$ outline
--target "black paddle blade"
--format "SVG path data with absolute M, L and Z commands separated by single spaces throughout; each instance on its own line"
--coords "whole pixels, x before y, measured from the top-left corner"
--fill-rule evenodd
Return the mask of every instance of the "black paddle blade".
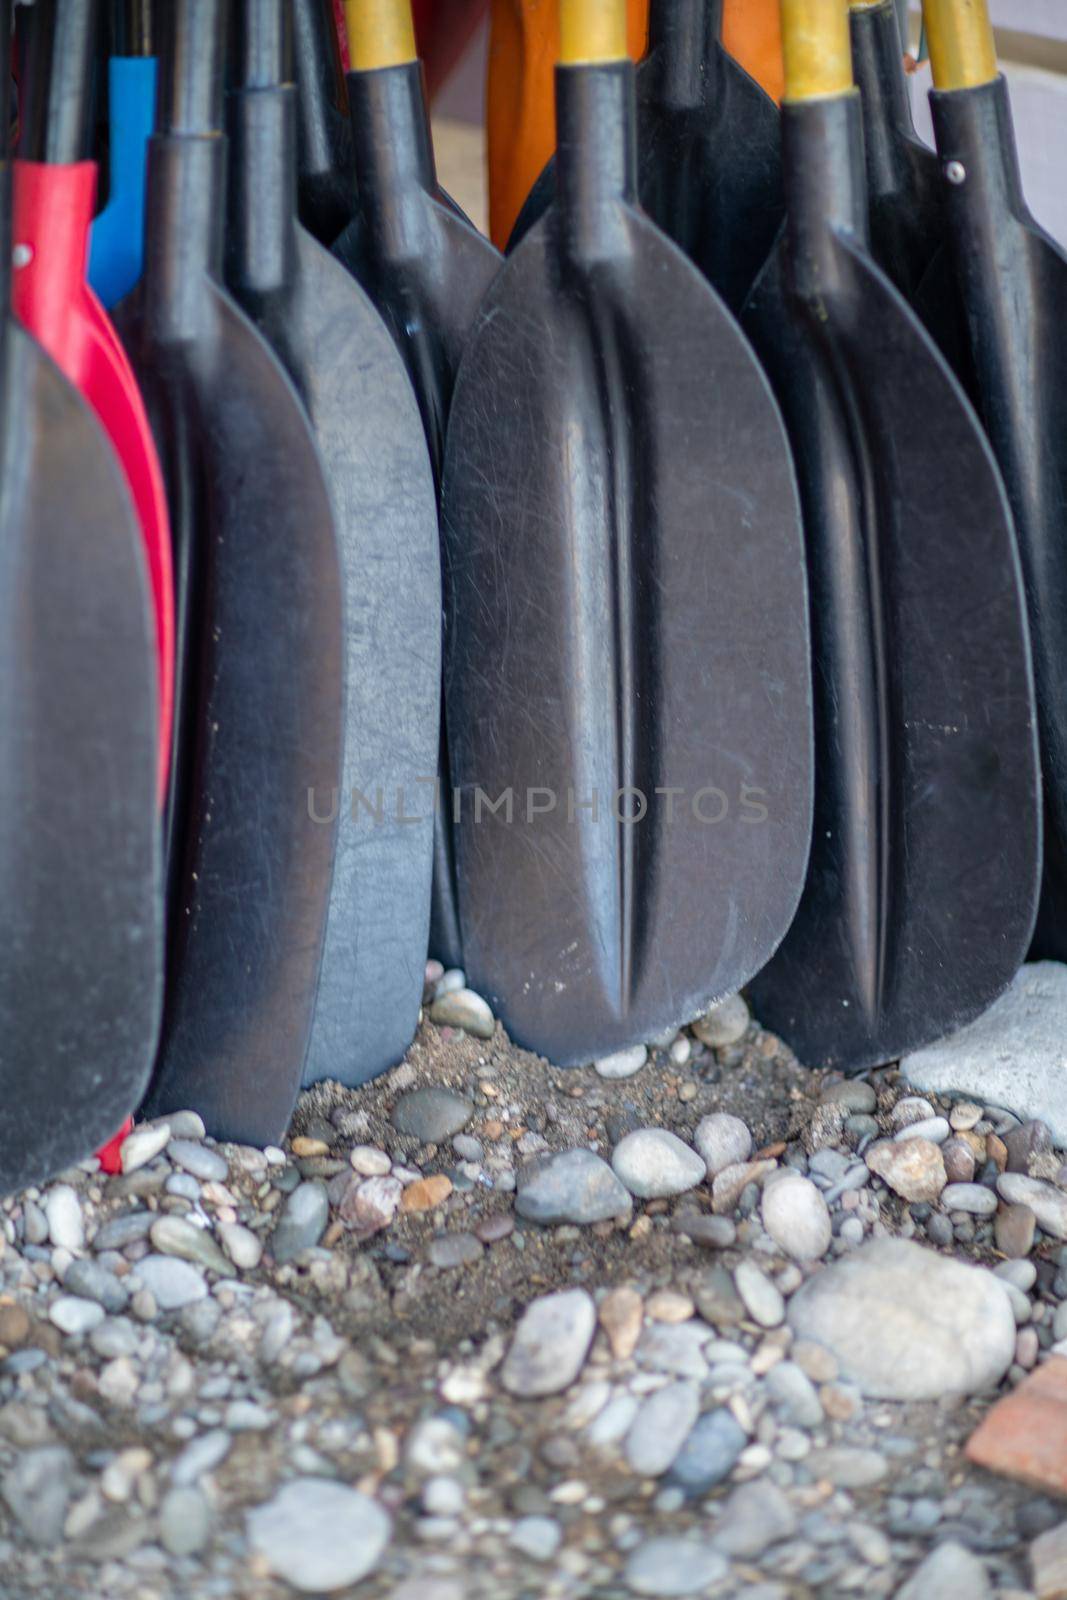
M 552 207 L 509 259 L 483 305 L 455 386 L 441 502 L 446 548 L 446 702 L 451 768 L 460 802 L 457 850 L 467 972 L 519 1042 L 566 1066 L 653 1037 L 749 979 L 776 947 L 794 913 L 808 851 L 812 775 L 806 589 L 796 490 L 785 434 L 768 386 L 738 328 L 698 271 L 632 204 L 591 184 L 588 209 Z M 599 66 L 557 72 L 557 114 L 591 129 L 623 116 L 628 74 Z
M 334 18 L 332 0 L 291 0 L 296 79 L 298 86 L 298 191 L 301 222 L 324 245 L 329 246 L 351 219 L 355 207 L 354 162 L 344 76 Z
M 296 391 L 264 340 L 213 280 L 211 243 L 226 150 L 221 138 L 166 136 L 151 143 L 146 274 L 121 327 L 143 384 L 164 467 L 175 547 L 178 624 L 183 639 L 171 851 L 171 954 L 163 1049 L 149 1101 L 155 1111 L 194 1106 L 216 1136 L 263 1143 L 282 1135 L 299 1089 L 311 1026 L 331 884 L 337 815 L 327 801 L 342 787 L 343 655 L 340 570 L 331 508 L 320 462 Z
M 882 0 L 882 4 L 850 13 L 852 57 L 856 83 L 861 92 L 870 216 L 870 250 L 875 260 L 906 299 L 912 299 L 945 238 L 943 187 L 938 157 L 916 134 L 903 63 L 903 48 L 894 0 Z
M 1024 957 L 1033 922 L 1040 867 L 1040 800 L 1028 634 L 1012 522 L 999 473 L 973 411 L 935 346 L 890 283 L 858 245 L 866 201 L 856 169 L 849 185 L 857 200 L 851 227 L 793 225 L 756 288 L 744 319 L 785 411 L 800 475 L 811 578 L 816 698 L 816 803 L 810 868 L 797 919 L 778 953 L 750 988 L 755 1012 L 808 1063 L 858 1071 L 934 1040 L 979 1014 L 1007 986 Z M 857 102 L 853 97 L 787 108 L 785 149 L 796 170 L 798 202 L 825 179 L 820 156 L 840 175 L 840 152 L 861 161 Z
M 134 511 L 106 437 L 84 403 L 28 334 L 9 318 L 3 337 L 3 427 L 0 435 L 0 677 L 5 711 L 0 719 L 0 858 L 4 913 L 0 925 L 0 1066 L 4 1111 L 0 1124 L 0 1191 L 42 1182 L 110 1139 L 142 1097 L 154 1057 L 162 1002 L 162 887 L 156 783 L 157 720 L 154 627 Z
M 406 363 L 420 407 L 436 482 L 440 482 L 445 432 L 455 375 L 480 303 L 502 260 L 498 252 L 470 223 L 437 185 L 420 63 L 348 74 L 348 85 L 359 193 L 356 215 L 334 245 L 334 252 L 364 289 L 389 328 Z M 442 800 L 435 826 L 433 891 L 430 950 L 450 967 L 463 964 L 463 954 L 449 819 L 451 783 L 446 769 L 439 778 Z
M 341 794 L 317 796 L 319 812 L 339 808 L 336 856 L 304 1082 L 330 1077 L 357 1085 L 399 1061 L 415 1033 L 422 996 L 429 931 L 434 779 L 437 763 L 440 708 L 441 578 L 436 498 L 419 411 L 401 357 L 377 313 L 354 279 L 294 220 L 293 90 L 263 86 L 230 95 L 231 167 L 228 284 L 291 375 L 308 412 L 335 511 L 345 607 L 345 738 Z M 278 249 L 262 250 L 263 237 L 276 241 Z
M 731 309 L 738 312 L 773 244 L 783 217 L 779 113 L 776 104 L 720 44 L 722 0 L 651 0 L 649 51 L 637 68 L 638 138 L 638 192 L 643 208 L 701 270 Z M 555 158 L 542 171 L 514 226 L 507 250 L 512 250 L 555 197 Z
M 931 95 L 939 154 L 946 174 L 945 203 L 949 243 L 942 270 L 928 274 L 920 294 L 920 308 L 971 391 L 1003 473 L 1014 514 L 1026 584 L 1038 703 L 1044 785 L 1044 880 L 1032 952 L 1035 958 L 1067 959 L 1067 336 L 1067 256 L 1030 215 L 1022 192 L 1007 84 L 1002 78 L 978 88 Z

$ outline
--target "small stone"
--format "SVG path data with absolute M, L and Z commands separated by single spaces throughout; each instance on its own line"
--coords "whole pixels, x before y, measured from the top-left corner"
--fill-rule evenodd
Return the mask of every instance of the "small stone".
M 55 1445 L 25 1451 L 17 1457 L 0 1482 L 0 1494 L 25 1537 L 31 1542 L 44 1548 L 57 1547 L 62 1538 L 75 1466 L 73 1455 L 65 1446 Z
M 129 1291 L 122 1280 L 95 1261 L 79 1257 L 73 1261 L 64 1275 L 63 1284 L 67 1293 L 98 1303 L 108 1313 L 113 1315 L 123 1312 L 129 1300 Z M 8 1342 L 0 1337 L 0 1342 Z
M 670 1197 L 694 1188 L 703 1181 L 706 1171 L 703 1159 L 679 1138 L 666 1129 L 652 1127 L 639 1129 L 625 1136 L 615 1148 L 612 1157 L 612 1167 L 616 1175 L 631 1193 L 642 1198 Z
M 85 1241 L 83 1216 L 80 1201 L 74 1189 L 65 1184 L 56 1184 L 45 1194 L 44 1211 L 52 1244 L 60 1249 L 65 1249 L 76 1255 L 83 1249 Z
M 731 1412 L 724 1407 L 704 1414 L 697 1420 L 673 1462 L 669 1474 L 671 1483 L 676 1484 L 690 1497 L 699 1497 L 727 1478 L 748 1443 L 748 1437 Z
M 49 1320 L 67 1336 L 73 1338 L 80 1337 L 91 1332 L 102 1323 L 105 1317 L 105 1312 L 102 1306 L 93 1301 L 70 1295 L 61 1295 L 49 1307 Z
M 457 1027 L 478 1038 L 491 1039 L 495 1028 L 495 1019 L 489 1006 L 481 996 L 468 988 L 460 988 L 438 995 L 431 1004 L 429 1011 L 430 1020 L 440 1026 Z
M 987 1412 L 966 1444 L 966 1456 L 970 1461 L 1002 1476 L 1013 1478 L 1060 1497 L 1067 1493 L 1067 1357 L 1054 1354 Z
M 680 1034 L 673 1041 L 669 1048 L 669 1059 L 674 1066 L 685 1066 L 690 1061 L 693 1051 L 691 1040 L 685 1034 Z
M 120 1147 L 120 1161 L 123 1174 L 129 1174 L 145 1166 L 165 1149 L 171 1137 L 171 1130 L 168 1122 L 142 1125 L 129 1134 Z
M 668 1384 L 650 1395 L 642 1402 L 626 1437 L 625 1446 L 626 1459 L 632 1471 L 641 1477 L 657 1477 L 667 1472 L 679 1454 L 698 1418 L 700 1409 L 700 1391 L 696 1382 L 680 1381 Z
M 972 1129 L 982 1117 L 982 1108 L 973 1102 L 961 1101 L 954 1104 L 950 1110 L 948 1119 L 951 1127 L 955 1130 L 966 1131 Z
M 600 1303 L 598 1310 L 599 1321 L 606 1334 L 614 1357 L 621 1361 L 627 1360 L 633 1355 L 640 1337 L 643 1323 L 643 1302 L 639 1293 L 631 1287 L 623 1286 L 609 1292 Z
M 325 1229 L 329 1216 L 329 1200 L 325 1184 L 318 1180 L 311 1180 L 299 1184 L 288 1197 L 271 1237 L 271 1252 L 276 1262 L 280 1265 L 291 1260 L 305 1250 L 317 1245 Z
M 482 1244 L 471 1232 L 458 1232 L 444 1235 L 431 1241 L 427 1250 L 427 1257 L 430 1265 L 443 1269 L 449 1269 L 470 1265 L 481 1259 L 484 1252 Z
M 971 1147 L 963 1138 L 954 1137 L 947 1140 L 941 1147 L 942 1156 L 948 1184 L 969 1183 L 973 1180 L 976 1167 L 976 1157 Z
M 919 1096 L 905 1096 L 896 1102 L 890 1113 L 890 1124 L 895 1131 L 933 1117 L 936 1113 L 931 1101 Z
M 672 1597 L 699 1595 L 726 1576 L 728 1565 L 726 1558 L 709 1544 L 691 1537 L 664 1535 L 645 1540 L 630 1553 L 625 1566 L 624 1580 L 631 1593 L 668 1600 Z
M 830 1215 L 823 1195 L 809 1179 L 798 1174 L 786 1176 L 764 1188 L 761 1211 L 764 1226 L 771 1237 L 787 1255 L 802 1261 L 816 1260 L 822 1257 L 830 1246 L 832 1235 Z
M 0 1343 L 9 1350 L 16 1349 L 26 1343 L 32 1330 L 32 1323 L 24 1308 L 15 1304 L 0 1304 Z
M 233 1445 L 233 1437 L 224 1429 L 214 1429 L 191 1440 L 171 1464 L 170 1479 L 176 1486 L 187 1487 L 195 1484 L 215 1470 L 226 1458 Z
M 95 1251 L 122 1250 L 131 1244 L 146 1238 L 158 1214 L 148 1210 L 137 1210 L 112 1217 L 98 1229 L 92 1239 L 92 1247 Z
M 868 1488 L 881 1481 L 888 1471 L 888 1464 L 884 1455 L 875 1450 L 845 1446 L 831 1446 L 811 1451 L 804 1463 L 816 1479 L 831 1483 L 834 1487 L 851 1490 Z
M 1052 1134 L 1046 1124 L 1040 1120 L 1032 1119 L 1011 1128 L 1004 1137 L 1007 1170 L 1018 1173 L 1029 1174 L 1032 1156 L 1048 1154 L 1053 1148 Z
M 645 1064 L 648 1058 L 648 1052 L 646 1046 L 642 1044 L 615 1053 L 597 1060 L 594 1064 L 595 1069 L 599 1076 L 611 1080 L 625 1079 L 635 1075 Z
M 339 1208 L 339 1216 L 345 1226 L 364 1239 L 387 1227 L 397 1212 L 403 1192 L 403 1185 L 396 1176 L 376 1176 L 357 1181 L 352 1179 L 342 1198 Z
M 389 1515 L 372 1499 L 358 1490 L 322 1477 L 305 1477 L 288 1482 L 272 1499 L 246 1514 L 247 1539 L 253 1552 L 262 1559 L 270 1572 L 303 1593 L 316 1594 L 333 1592 L 357 1583 L 377 1566 L 392 1536 Z
M 356 1145 L 349 1153 L 350 1164 L 357 1173 L 365 1177 L 384 1176 L 390 1172 L 392 1163 L 386 1152 L 376 1147 L 365 1145 Z
M 1067 1193 L 1047 1181 L 1012 1172 L 1005 1172 L 997 1180 L 997 1192 L 1007 1203 L 1025 1205 L 1033 1212 L 1037 1223 L 1044 1231 L 1061 1240 L 1067 1240 Z
M 871 1145 L 864 1154 L 869 1169 L 906 1200 L 914 1202 L 931 1202 L 937 1199 L 946 1183 L 945 1167 L 939 1147 L 926 1139 L 913 1138 L 900 1142 L 884 1140 Z
M 711 1215 L 692 1210 L 678 1211 L 672 1220 L 673 1231 L 687 1235 L 695 1244 L 711 1249 L 727 1249 L 735 1243 L 737 1230 L 733 1222 L 728 1217 Z
M 585 1362 L 596 1326 L 596 1309 L 588 1293 L 581 1289 L 570 1289 L 544 1296 L 528 1305 L 516 1329 L 501 1371 L 501 1381 L 508 1392 L 523 1398 L 535 1398 L 562 1392 L 574 1381 Z
M 217 1151 L 195 1141 L 173 1137 L 172 1127 L 172 1137 L 167 1148 L 168 1160 L 203 1182 L 212 1181 L 225 1183 L 229 1176 L 229 1166 L 223 1156 Z
M 260 1238 L 249 1229 L 236 1222 L 225 1222 L 217 1224 L 218 1235 L 225 1253 L 235 1266 L 242 1271 L 253 1270 L 259 1265 L 263 1254 L 263 1244 Z
M 707 1330 L 699 1321 L 691 1320 L 685 1323 L 673 1325 L 646 1323 L 636 1353 L 639 1364 L 654 1371 L 682 1377 L 705 1378 L 708 1370 L 703 1348 L 707 1340 Z
M 939 1145 L 943 1143 L 949 1138 L 951 1130 L 947 1120 L 939 1115 L 903 1126 L 894 1136 L 898 1143 L 913 1138 L 923 1138 Z
M 159 1516 L 161 1541 L 165 1549 L 176 1558 L 195 1555 L 204 1550 L 211 1538 L 213 1517 L 209 1503 L 200 1490 L 194 1487 L 169 1489 L 161 1502 Z
M 534 1161 L 520 1173 L 516 1197 L 516 1210 L 520 1217 L 544 1225 L 567 1223 L 586 1225 L 628 1216 L 633 1207 L 631 1197 L 621 1181 L 603 1159 L 584 1147 L 557 1152 Z
M 160 1311 L 177 1310 L 207 1297 L 207 1285 L 202 1273 L 191 1264 L 178 1258 L 164 1255 L 150 1255 L 136 1263 L 133 1274 L 143 1288 L 148 1291 Z
M 895 1600 L 964 1600 L 991 1600 L 992 1590 L 984 1565 L 978 1557 L 963 1545 L 955 1541 L 948 1541 L 939 1545 L 930 1553 L 896 1594 Z
M 734 1279 L 738 1294 L 754 1321 L 764 1328 L 778 1327 L 784 1319 L 785 1307 L 781 1293 L 752 1260 L 743 1260 L 735 1270 Z
M 235 1269 L 206 1228 L 198 1227 L 178 1216 L 164 1216 L 152 1225 L 149 1237 L 154 1248 L 162 1254 L 174 1256 L 197 1264 L 223 1278 L 233 1278 Z
M 391 1119 L 394 1127 L 401 1133 L 417 1139 L 421 1144 L 440 1144 L 459 1132 L 469 1123 L 474 1112 L 473 1103 L 450 1089 L 432 1085 L 414 1089 L 402 1095 L 394 1106 Z
M 1030 1563 L 1036 1600 L 1067 1600 L 1067 1521 L 1047 1530 L 1036 1538 L 1030 1546 Z
M 790 1300 L 788 1320 L 796 1336 L 822 1344 L 833 1352 L 843 1375 L 869 1397 L 893 1400 L 937 1400 L 947 1395 L 971 1395 L 993 1386 L 1007 1370 L 1015 1348 L 1015 1324 L 1005 1285 L 990 1274 L 904 1240 L 884 1238 L 863 1245 L 810 1277 Z
M 722 1508 L 720 1519 L 713 1537 L 716 1547 L 734 1559 L 756 1560 L 773 1545 L 793 1537 L 797 1528 L 797 1519 L 790 1502 L 780 1488 L 765 1479 L 758 1479 L 738 1486 L 730 1494 Z
M 399 1208 L 402 1213 L 416 1213 L 430 1210 L 444 1203 L 454 1191 L 452 1181 L 445 1174 L 435 1174 L 415 1181 L 404 1189 L 401 1195 Z
M 699 1313 L 707 1322 L 717 1327 L 732 1327 L 744 1320 L 745 1306 L 730 1274 L 724 1267 L 715 1266 L 700 1274 L 690 1286 Z
M 856 1079 L 846 1079 L 823 1089 L 818 1100 L 821 1105 L 838 1105 L 848 1112 L 858 1114 L 869 1114 L 874 1112 L 877 1106 L 877 1096 L 875 1090 L 869 1083 Z
M 997 1197 L 994 1191 L 981 1185 L 972 1183 L 956 1183 L 947 1185 L 941 1194 L 940 1201 L 946 1211 L 960 1211 L 983 1217 L 992 1216 L 997 1210 Z
M 694 1145 L 706 1164 L 707 1177 L 714 1178 L 726 1168 L 744 1163 L 748 1160 L 752 1146 L 752 1136 L 747 1126 L 740 1118 L 724 1113 L 712 1113 L 700 1120 L 694 1134 Z
M 724 1048 L 737 1043 L 744 1037 L 749 1027 L 750 1017 L 748 1007 L 742 996 L 734 994 L 721 1001 L 692 1023 L 691 1030 L 700 1041 L 711 1048 Z
M 768 1391 L 788 1421 L 798 1427 L 811 1430 L 820 1427 L 824 1420 L 824 1410 L 812 1381 L 801 1368 L 791 1360 L 782 1360 L 771 1369 L 766 1380 Z
M 695 1315 L 695 1304 L 689 1296 L 672 1290 L 659 1290 L 648 1296 L 645 1308 L 647 1315 L 651 1321 L 672 1325 L 683 1324 Z
M 476 1225 L 474 1231 L 483 1244 L 489 1245 L 498 1242 L 511 1236 L 515 1229 L 514 1218 L 506 1213 L 501 1213 L 481 1219 Z
M 531 1560 L 542 1563 L 550 1561 L 557 1554 L 563 1538 L 563 1529 L 555 1519 L 547 1516 L 532 1514 L 517 1520 L 511 1529 L 508 1538 L 509 1545 Z
M 736 1209 L 743 1193 L 750 1183 L 757 1183 L 775 1169 L 777 1164 L 774 1160 L 758 1160 L 733 1165 L 722 1170 L 714 1179 L 712 1189 L 712 1209 L 715 1214 L 730 1214 Z

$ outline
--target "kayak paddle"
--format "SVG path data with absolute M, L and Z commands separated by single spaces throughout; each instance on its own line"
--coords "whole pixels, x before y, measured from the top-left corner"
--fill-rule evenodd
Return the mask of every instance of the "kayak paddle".
M 942 174 L 947 246 L 941 272 L 932 268 L 920 291 L 919 306 L 971 390 L 1004 476 L 1015 517 L 1026 584 L 1039 712 L 1044 793 L 1044 880 L 1032 955 L 1042 959 L 1067 959 L 1067 447 L 1067 254 L 1032 218 L 1022 190 L 1008 86 L 998 72 L 992 30 L 984 0 L 926 4 L 924 14 L 934 82 L 931 105 Z
M 354 1085 L 397 1063 L 415 1034 L 421 1002 L 428 940 L 432 862 L 432 794 L 426 782 L 436 771 L 440 709 L 440 556 L 434 484 L 419 412 L 401 356 L 383 323 L 356 281 L 298 222 L 296 212 L 296 90 L 290 80 L 286 0 L 242 0 L 240 45 L 228 107 L 230 162 L 227 286 L 278 354 L 306 405 L 336 514 L 345 606 L 345 743 L 337 849 L 304 1081 L 332 1077 Z
M 634 69 L 625 56 L 625 0 L 563 0 L 557 80 L 557 198 L 508 259 L 481 307 L 460 368 L 447 435 L 442 501 L 446 556 L 446 707 L 452 777 L 461 801 L 456 854 L 467 974 L 520 1043 L 568 1066 L 653 1038 L 751 979 L 785 934 L 800 895 L 809 845 L 812 767 L 807 599 L 799 508 L 789 447 L 774 398 L 744 336 L 704 277 L 636 205 Z
M 330 892 L 336 824 L 333 796 L 342 783 L 343 641 L 340 568 L 331 506 L 320 460 L 296 390 L 264 340 L 221 287 L 226 143 L 223 133 L 223 0 L 186 0 L 162 13 L 160 121 L 149 148 L 145 271 L 122 307 L 120 326 L 144 385 L 163 454 L 175 550 L 179 629 L 178 732 L 169 825 L 170 954 L 162 1052 L 148 1102 L 154 1113 L 194 1106 L 214 1135 L 262 1144 L 282 1136 L 298 1092 L 308 1043 Z
M 111 307 L 135 285 L 143 269 L 145 173 L 147 142 L 154 128 L 158 65 L 153 53 L 150 0 L 118 0 L 114 10 L 115 51 L 108 62 L 109 200 L 92 225 L 88 275 L 91 286 L 105 308 Z
M 816 800 L 811 859 L 803 899 L 787 939 L 750 989 L 754 1012 L 809 1064 L 859 1071 L 936 1039 L 982 1012 L 1010 982 L 1027 950 L 1040 874 L 1040 798 L 1028 632 L 1011 515 L 995 461 L 969 402 L 920 322 L 870 256 L 861 108 L 852 80 L 847 8 L 838 0 L 782 0 L 787 93 L 782 106 L 787 223 L 782 238 L 753 292 L 744 320 L 783 405 L 801 483 L 811 582 L 816 698 Z
M 344 74 L 332 0 L 291 0 L 297 88 L 297 129 L 299 217 L 304 227 L 324 245 L 330 246 L 351 219 L 355 208 L 353 151 Z
M 0 1188 L 5 1193 L 46 1181 L 105 1142 L 143 1093 L 154 1057 L 162 1002 L 162 899 L 157 794 L 159 731 L 156 624 L 149 593 L 141 529 L 116 454 L 89 403 L 12 313 L 12 174 L 5 147 L 0 165 L 0 628 L 0 888 L 5 909 L 0 929 L 0 1074 L 6 1110 L 0 1128 Z M 10 74 L 0 71 L 0 127 L 9 127 Z M 0 40 L 6 50 L 11 36 L 11 0 L 0 0 Z
M 479 305 L 500 264 L 500 255 L 438 188 L 420 63 L 416 56 L 409 0 L 386 0 L 372 6 L 349 0 L 346 9 L 351 69 L 347 79 L 358 197 L 353 218 L 333 246 L 335 253 L 360 283 L 390 329 L 405 360 L 420 406 L 436 479 L 439 483 L 445 430 L 456 371 Z M 435 826 L 435 855 L 430 950 L 450 967 L 463 961 L 451 839 L 452 785 L 443 764 Z
M 648 53 L 637 67 L 638 139 L 638 194 L 645 211 L 697 265 L 732 310 L 738 312 L 774 242 L 783 217 L 779 113 L 773 101 L 721 45 L 723 0 L 650 0 Z M 549 204 L 555 192 L 555 159 L 543 171 L 521 212 L 508 247 L 512 248 Z

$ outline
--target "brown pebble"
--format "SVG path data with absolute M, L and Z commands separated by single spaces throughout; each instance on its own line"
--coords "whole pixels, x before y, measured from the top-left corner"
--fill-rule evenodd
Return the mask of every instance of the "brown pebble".
M 414 1181 L 404 1189 L 400 1199 L 400 1210 L 404 1213 L 415 1213 L 432 1209 L 446 1201 L 453 1191 L 452 1181 L 445 1174 L 434 1174 Z
M 491 1142 L 496 1142 L 502 1137 L 504 1130 L 504 1126 L 501 1121 L 494 1119 L 490 1119 L 482 1124 L 482 1132 L 485 1138 Z
M 477 1237 L 485 1244 L 501 1241 L 511 1235 L 514 1231 L 515 1225 L 514 1218 L 506 1213 L 486 1218 L 479 1222 L 474 1230 Z
M 345 1233 L 345 1226 L 341 1218 L 335 1218 L 328 1226 L 320 1241 L 320 1247 L 328 1249 L 333 1247 Z
M 825 1384 L 819 1390 L 819 1399 L 827 1416 L 835 1421 L 846 1422 L 852 1419 L 856 1413 L 857 1403 L 855 1396 L 846 1390 L 833 1384 Z
M 990 1133 L 986 1139 L 986 1151 L 987 1159 L 994 1161 L 999 1172 L 1004 1172 L 1007 1166 L 1008 1158 L 1008 1153 L 1005 1143 L 994 1133 Z
M 972 1151 L 977 1165 L 983 1164 L 987 1158 L 986 1153 L 986 1137 L 975 1130 L 961 1130 L 958 1135 L 960 1139 L 964 1140 Z
M 776 1141 L 756 1151 L 751 1159 L 756 1160 L 775 1160 L 785 1153 L 787 1146 L 784 1141 Z
M 10 1350 L 24 1345 L 29 1338 L 32 1326 L 30 1317 L 22 1307 L 16 1304 L 0 1305 L 0 1342 Z
M 646 1313 L 651 1320 L 667 1324 L 679 1324 L 687 1321 L 695 1315 L 695 1305 L 688 1295 L 669 1290 L 660 1290 L 650 1295 L 645 1306 Z
M 960 1134 L 945 1141 L 941 1147 L 948 1183 L 970 1183 L 973 1179 L 976 1167 L 975 1156 L 970 1144 Z
M 598 1317 L 608 1339 L 613 1354 L 617 1360 L 627 1360 L 633 1354 L 641 1333 L 644 1311 L 642 1297 L 632 1286 L 622 1286 L 607 1293 L 598 1310 Z
M 1036 1226 L 1036 1217 L 1034 1212 L 1025 1204 L 1013 1204 L 1000 1207 L 995 1217 L 994 1228 L 996 1248 L 1008 1259 L 1021 1259 L 1028 1256 L 1033 1244 Z
M 323 1157 L 329 1155 L 329 1146 L 324 1140 L 300 1136 L 296 1136 L 291 1143 L 292 1153 L 299 1158 Z
M 839 1365 L 831 1351 L 821 1345 L 809 1340 L 798 1340 L 792 1345 L 790 1353 L 791 1359 L 813 1382 L 821 1384 L 832 1384 L 839 1374 Z

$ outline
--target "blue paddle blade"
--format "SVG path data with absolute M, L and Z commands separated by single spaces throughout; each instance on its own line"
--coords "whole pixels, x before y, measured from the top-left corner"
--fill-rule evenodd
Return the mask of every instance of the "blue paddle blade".
M 142 274 L 144 250 L 145 176 L 148 140 L 154 129 L 156 101 L 157 63 L 154 58 L 114 57 L 109 61 L 110 190 L 108 203 L 92 225 L 88 276 L 92 288 L 107 309 L 132 289 Z

